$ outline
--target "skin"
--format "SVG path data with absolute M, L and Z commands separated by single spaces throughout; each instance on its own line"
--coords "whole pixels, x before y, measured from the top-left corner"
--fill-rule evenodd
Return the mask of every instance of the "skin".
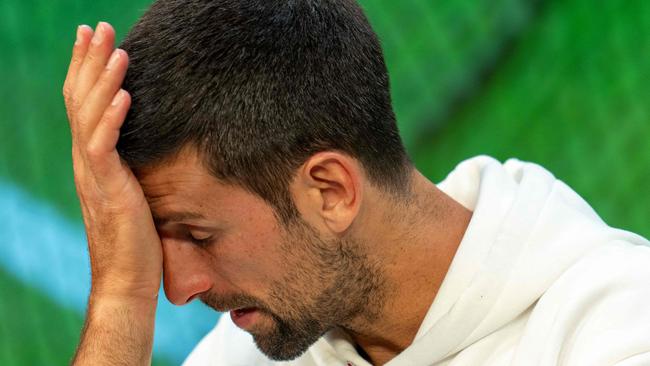
M 417 171 L 413 169 L 409 196 L 398 201 L 370 184 L 359 161 L 336 150 L 314 154 L 297 171 L 289 189 L 302 219 L 286 227 L 277 220 L 271 207 L 263 200 L 239 187 L 217 181 L 203 165 L 201 157 L 190 145 L 160 164 L 134 172 L 122 163 L 115 149 L 120 128 L 130 104 L 129 94 L 119 89 L 128 65 L 128 57 L 123 50 L 114 50 L 114 31 L 107 23 L 100 23 L 95 32 L 89 27 L 80 26 L 64 90 L 73 141 L 72 146 L 75 180 L 88 237 L 92 274 L 92 283 L 87 319 L 73 364 L 150 364 L 156 299 L 162 276 L 167 299 L 179 306 L 197 298 L 220 311 L 252 306 L 259 308 L 248 330 L 260 348 L 271 357 L 280 359 L 298 356 L 324 332 L 337 326 L 349 334 L 373 364 L 383 365 L 410 345 L 447 271 L 471 217 L 471 212 L 444 194 Z M 106 65 L 111 54 L 118 55 L 116 62 Z

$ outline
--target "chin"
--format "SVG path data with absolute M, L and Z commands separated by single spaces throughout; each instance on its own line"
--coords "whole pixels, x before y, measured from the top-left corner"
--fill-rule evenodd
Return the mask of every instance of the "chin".
M 270 359 L 274 361 L 288 361 L 293 360 L 303 355 L 309 348 L 313 342 L 309 344 L 305 344 L 302 342 L 288 341 L 284 341 L 277 339 L 270 340 L 269 338 L 254 335 L 253 337 L 258 349 Z
M 287 323 L 274 321 L 269 327 L 257 327 L 250 332 L 259 350 L 272 360 L 277 361 L 288 361 L 296 359 L 305 353 L 325 332 L 314 329 L 317 327 L 293 327 L 287 326 Z

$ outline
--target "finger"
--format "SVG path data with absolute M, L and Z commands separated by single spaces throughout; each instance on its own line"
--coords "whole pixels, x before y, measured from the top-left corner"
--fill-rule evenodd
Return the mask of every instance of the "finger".
M 73 99 L 82 105 L 87 95 L 94 85 L 105 67 L 109 57 L 113 51 L 115 34 L 114 30 L 110 24 L 103 22 L 99 22 L 96 28 L 88 49 L 73 86 Z
M 71 59 L 63 87 L 63 93 L 69 119 L 74 112 L 70 110 L 75 107 L 74 106 L 71 100 L 72 93 L 72 89 L 75 84 L 78 72 L 82 64 L 88 49 L 90 40 L 94 33 L 91 27 L 84 25 L 80 25 L 77 29 L 76 38 L 77 36 L 73 49 Z
M 76 138 L 83 146 L 83 142 L 88 140 L 93 134 L 97 124 L 118 91 L 125 77 L 128 66 L 128 54 L 123 50 L 119 49 L 115 49 L 101 75 L 87 96 L 77 115 L 77 122 L 79 129 L 79 133 Z
M 121 162 L 118 154 L 116 148 L 120 133 L 120 129 L 126 116 L 131 103 L 130 94 L 121 88 L 115 95 L 110 105 L 106 110 L 89 140 L 86 151 L 88 158 L 88 163 L 96 178 L 101 179 L 111 176 L 121 168 Z

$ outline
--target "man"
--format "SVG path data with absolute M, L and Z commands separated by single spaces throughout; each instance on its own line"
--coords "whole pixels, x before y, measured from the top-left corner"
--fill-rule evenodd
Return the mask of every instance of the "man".
M 74 174 L 89 242 L 92 279 L 87 318 L 74 364 L 145 364 L 150 363 L 156 299 L 162 276 L 167 299 L 180 306 L 197 298 L 218 311 L 230 311 L 186 359 L 189 365 L 650 365 L 650 249 L 645 238 L 606 226 L 577 194 L 538 165 L 512 160 L 502 164 L 486 156 L 461 163 L 441 185 L 433 185 L 412 166 L 400 141 L 391 105 L 387 74 L 379 44 L 360 8 L 352 0 L 251 0 L 187 1 L 159 0 L 142 16 L 119 49 L 113 49 L 115 31 L 106 23 L 79 27 L 64 91 L 73 139 Z

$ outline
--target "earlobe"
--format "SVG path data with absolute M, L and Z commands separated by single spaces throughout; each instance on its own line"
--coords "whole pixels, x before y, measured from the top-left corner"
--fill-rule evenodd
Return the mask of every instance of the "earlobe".
M 363 179 L 360 167 L 356 160 L 346 155 L 336 152 L 323 152 L 313 156 L 304 163 L 299 173 L 299 179 L 306 190 L 305 198 L 310 201 L 307 205 L 312 212 L 307 215 L 319 221 L 329 230 L 337 234 L 344 233 L 352 223 L 358 213 L 361 202 L 362 184 Z

